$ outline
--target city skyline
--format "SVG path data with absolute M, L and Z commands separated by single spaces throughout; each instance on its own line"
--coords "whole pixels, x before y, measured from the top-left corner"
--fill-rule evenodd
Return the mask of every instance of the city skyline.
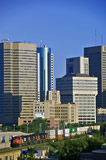
M 106 17 L 105 6 L 106 3 L 105 0 L 99 1 L 101 0 L 92 0 L 94 1 L 89 0 L 83 1 L 85 0 L 77 1 L 79 0 L 74 1 L 64 0 L 56 2 L 56 0 L 52 1 L 45 0 L 45 1 L 40 0 L 40 1 L 35 0 L 28 1 L 30 0 L 16 1 L 11 0 L 9 1 L 5 0 L 0 3 L 0 12 L 1 16 L 0 27 L 1 28 L 0 33 L 0 39 L 10 38 L 10 41 L 19 41 L 24 42 L 24 41 L 36 44 L 39 48 L 40 44 L 40 40 L 42 40 L 42 46 L 46 43 L 48 47 L 52 48 L 52 52 L 54 53 L 54 78 L 60 77 L 64 75 L 66 70 L 65 65 L 66 58 L 76 57 L 84 55 L 84 48 L 86 47 L 98 45 L 104 45 L 106 41 L 105 35 L 106 33 L 105 29 L 106 25 L 105 18 Z M 61 56 L 61 61 L 60 59 Z

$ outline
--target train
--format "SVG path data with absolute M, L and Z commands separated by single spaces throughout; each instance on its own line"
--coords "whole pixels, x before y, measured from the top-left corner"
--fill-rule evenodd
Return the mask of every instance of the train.
M 48 140 L 48 134 L 44 133 L 40 133 L 42 134 L 31 134 L 27 135 L 17 136 L 12 137 L 11 142 L 11 147 L 15 147 L 24 146 L 32 144 L 34 144 L 38 143 L 42 140 L 46 140 L 44 141 Z
M 24 145 L 35 144 L 41 142 L 46 142 L 46 141 L 51 139 L 56 140 L 61 140 L 65 138 L 71 138 L 77 134 L 79 135 L 89 133 L 87 134 L 91 133 L 91 130 L 98 130 L 99 132 L 100 128 L 100 125 L 96 125 L 94 126 L 90 126 L 70 128 L 59 129 L 53 130 L 45 130 L 45 133 L 35 134 L 24 135 L 20 136 L 16 136 L 12 137 L 11 142 L 11 147 L 26 146 Z

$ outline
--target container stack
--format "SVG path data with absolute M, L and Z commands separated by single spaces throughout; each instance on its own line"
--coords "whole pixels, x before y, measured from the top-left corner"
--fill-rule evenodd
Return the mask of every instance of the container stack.
M 70 129 L 68 127 L 67 129 L 63 129 L 63 136 L 65 137 L 69 137 L 70 135 Z
M 44 132 L 48 134 L 48 138 L 51 139 L 55 139 L 56 137 L 56 135 L 55 130 L 47 130 Z
M 63 137 L 63 130 L 56 130 L 56 138 L 58 139 L 62 139 Z
M 76 134 L 76 128 L 70 128 L 70 135 L 73 136 Z

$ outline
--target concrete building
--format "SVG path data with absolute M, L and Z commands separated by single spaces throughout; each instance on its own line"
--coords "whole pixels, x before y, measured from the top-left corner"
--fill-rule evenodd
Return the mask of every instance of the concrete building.
M 38 95 L 37 76 L 37 68 L 36 66 L 37 62 L 36 45 L 34 44 L 23 43 L 17 42 L 9 43 L 11 42 L 6 42 L 4 43 L 0 43 L 0 123 L 6 123 L 10 124 L 14 123 L 18 124 L 18 117 L 23 118 L 33 119 L 34 115 L 33 108 L 33 104 L 36 98 L 37 101 L 38 99 Z
M 66 124 L 69 123 L 78 123 L 77 107 L 77 105 L 75 104 L 57 104 L 56 101 L 53 101 L 47 100 L 43 102 L 35 102 L 35 118 L 38 118 L 36 117 L 38 113 L 39 114 L 44 114 L 44 118 L 49 119 L 49 120 L 52 119 L 52 120 L 59 119 L 60 121 L 63 120 Z M 42 116 L 41 117 L 42 119 Z
M 84 74 L 88 74 L 89 76 L 89 58 L 86 58 L 82 56 L 79 57 L 69 58 L 66 59 L 66 74 L 78 74 L 76 73 Z
M 84 56 L 89 58 L 89 73 L 91 76 L 95 76 L 98 77 L 98 89 L 97 102 L 97 106 L 98 108 L 103 107 L 101 108 L 106 108 L 106 46 L 93 46 L 95 47 L 90 47 L 84 48 Z
M 77 105 L 75 104 L 56 104 L 55 109 L 55 117 L 60 119 L 61 120 L 65 122 L 65 124 L 70 123 L 78 123 L 78 118 L 77 109 Z
M 49 118 L 47 119 L 48 127 L 51 128 L 59 128 L 60 124 L 60 119 L 58 118 Z
M 97 122 L 102 122 L 100 123 L 105 122 L 106 122 L 106 108 L 97 108 Z
M 60 98 L 60 91 L 48 91 L 48 98 L 46 99 L 56 101 L 57 104 L 60 104 L 61 103 Z
M 37 118 L 38 114 L 41 115 L 41 119 L 43 114 L 45 119 L 46 118 L 50 120 L 50 118 L 52 122 L 54 118 L 55 122 L 57 118 L 58 119 L 61 121 L 62 120 L 66 123 L 76 123 L 78 122 L 77 109 L 77 105 L 75 104 L 61 104 L 60 100 L 59 96 L 60 97 L 59 93 L 61 92 L 58 91 L 49 91 L 48 95 L 49 94 L 50 95 L 49 98 L 51 99 L 46 100 L 43 102 L 35 101 L 34 107 L 35 109 L 35 118 Z M 55 96 L 52 97 L 51 95 L 54 95 L 55 92 Z
M 60 90 L 61 100 L 62 104 L 73 103 L 77 104 L 78 110 L 78 122 L 81 123 L 95 123 L 96 121 L 96 96 L 98 92 L 97 81 L 97 77 L 91 77 L 88 75 L 84 74 L 80 74 L 72 75 L 74 74 L 70 74 L 66 75 L 61 78 L 57 78 L 56 81 L 56 90 Z
M 39 74 L 38 79 L 38 86 L 40 87 L 38 87 L 40 91 L 40 101 L 48 100 L 47 99 L 47 93 L 49 90 L 53 90 L 53 54 L 51 52 L 51 48 L 48 48 L 44 45 L 43 47 L 39 47 L 37 48 L 38 58 L 38 76 Z

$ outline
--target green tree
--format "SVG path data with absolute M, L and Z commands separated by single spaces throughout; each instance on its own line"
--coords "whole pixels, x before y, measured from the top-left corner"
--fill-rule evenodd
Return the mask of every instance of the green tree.
M 60 160 L 66 160 L 70 159 L 73 160 L 77 160 L 78 156 L 78 152 L 79 153 L 83 150 L 87 148 L 88 144 L 84 139 L 71 140 L 69 139 L 65 141 L 63 147 L 62 145 L 59 147 L 58 154 Z
M 64 129 L 65 125 L 64 121 L 62 120 L 61 119 L 59 126 L 60 129 Z
M 28 156 L 27 160 L 35 160 L 34 156 L 35 154 L 35 148 L 28 148 L 29 152 L 28 151 Z
M 101 144 L 105 143 L 104 142 L 104 140 L 97 137 L 88 137 L 85 139 L 88 144 L 87 148 L 83 151 L 87 152 L 91 152 L 93 150 L 100 149 L 101 148 Z
M 78 158 L 78 154 L 81 152 L 91 152 L 93 150 L 99 149 L 101 148 L 101 144 L 105 143 L 103 142 L 105 141 L 97 137 L 87 137 L 85 138 L 75 139 L 71 140 L 69 139 L 64 142 L 63 145 L 59 145 L 58 151 L 58 155 L 60 160 L 66 160 L 70 159 L 73 160 L 77 160 Z

